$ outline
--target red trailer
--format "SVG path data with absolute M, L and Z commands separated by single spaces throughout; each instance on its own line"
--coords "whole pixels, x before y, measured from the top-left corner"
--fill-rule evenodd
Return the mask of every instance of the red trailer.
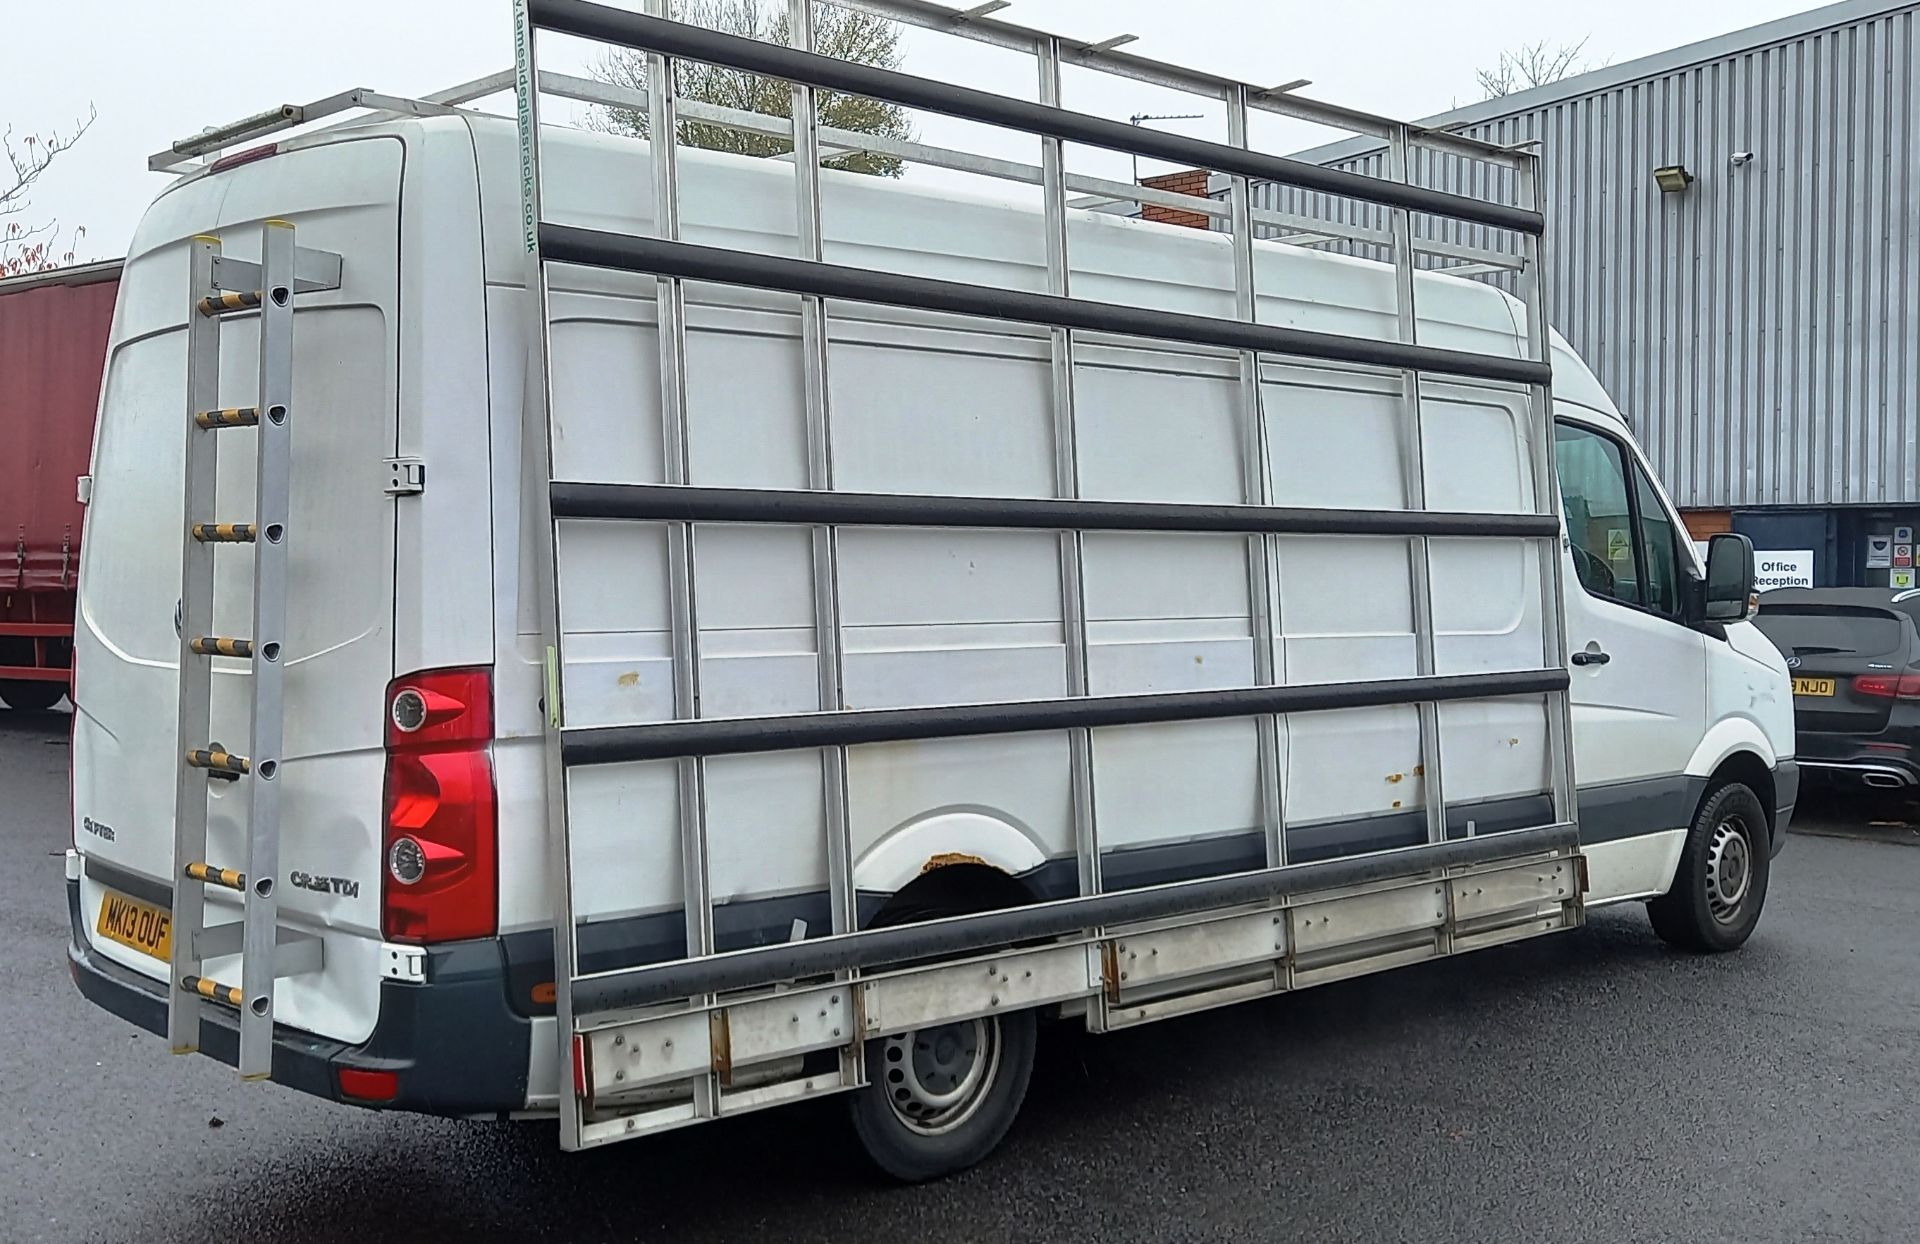
M 117 260 L 0 280 L 0 699 L 15 709 L 47 709 L 69 690 L 82 517 L 77 480 L 86 472 L 121 266 Z

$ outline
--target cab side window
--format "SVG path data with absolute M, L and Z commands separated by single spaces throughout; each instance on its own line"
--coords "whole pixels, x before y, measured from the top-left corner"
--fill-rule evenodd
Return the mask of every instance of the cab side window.
M 1646 589 L 1646 607 L 1666 617 L 1677 618 L 1682 610 L 1676 546 L 1677 538 L 1673 522 L 1646 472 L 1636 464 L 1634 468 L 1636 499 L 1636 518 L 1642 549 L 1644 572 L 1642 579 Z
M 1590 594 L 1668 617 L 1679 617 L 1681 604 L 1675 527 L 1644 470 L 1628 458 L 1618 441 L 1576 424 L 1556 424 L 1556 461 L 1571 553 L 1581 585 Z

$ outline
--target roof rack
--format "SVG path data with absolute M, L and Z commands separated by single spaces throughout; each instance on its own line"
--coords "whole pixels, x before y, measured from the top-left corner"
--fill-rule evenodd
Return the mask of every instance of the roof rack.
M 1525 168 L 1526 152 L 1443 129 L 1422 127 L 1300 96 L 1303 78 L 1264 88 L 1119 50 L 1137 37 L 1126 33 L 1095 41 L 1065 38 L 992 17 L 1010 6 L 1012 0 L 990 0 L 959 10 L 928 0 L 819 0 L 919 27 L 1032 54 L 1049 45 L 1059 46 L 1059 61 L 1227 104 L 1240 96 L 1250 109 L 1384 139 L 1404 131 L 1410 144 L 1512 170 Z M 510 68 L 415 98 L 356 88 L 304 104 L 283 104 L 183 139 L 148 159 L 153 172 L 196 173 L 228 148 L 337 117 L 314 133 L 394 119 L 474 112 L 504 118 L 508 112 L 464 107 L 513 90 L 515 73 Z M 885 155 L 910 163 L 1043 186 L 1042 165 L 823 125 L 819 127 L 822 160 L 853 154 Z M 1205 217 L 1214 228 L 1229 225 L 1233 210 L 1223 198 L 1196 195 L 1082 173 L 1066 172 L 1065 187 L 1078 207 L 1121 205 L 1158 206 Z M 1342 243 L 1391 247 L 1390 229 L 1253 206 L 1251 223 L 1270 232 L 1262 239 L 1311 247 Z M 1414 236 L 1412 249 L 1444 265 L 1440 270 L 1463 275 L 1523 269 L 1522 253 L 1426 236 Z M 647 113 L 647 92 L 568 74 L 540 71 L 541 92 L 588 105 Z M 683 119 L 784 140 L 793 134 L 790 119 L 682 98 L 676 112 Z M 1166 134 L 1174 144 L 1202 152 L 1209 144 Z

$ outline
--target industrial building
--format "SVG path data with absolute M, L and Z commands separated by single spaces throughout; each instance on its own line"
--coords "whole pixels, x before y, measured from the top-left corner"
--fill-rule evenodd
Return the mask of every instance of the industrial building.
M 1920 48 L 1916 0 L 1850 0 L 1431 117 L 1425 123 L 1504 143 L 1542 144 L 1551 316 L 1623 409 L 1697 538 L 1731 528 L 1808 569 L 1813 585 L 1915 585 L 1913 533 L 1920 524 Z M 1256 185 L 1254 207 L 1364 223 L 1384 223 L 1287 187 Z M 1387 157 L 1379 140 L 1355 139 L 1301 153 L 1297 158 L 1384 177 Z M 1414 180 L 1443 189 L 1485 192 L 1484 172 L 1428 153 L 1415 161 Z

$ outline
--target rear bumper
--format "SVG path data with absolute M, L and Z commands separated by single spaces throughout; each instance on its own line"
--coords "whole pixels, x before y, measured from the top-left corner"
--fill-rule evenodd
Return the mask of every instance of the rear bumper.
M 455 1116 L 498 1116 L 525 1109 L 532 1024 L 508 1007 L 503 949 L 497 938 L 433 946 L 427 954 L 426 983 L 383 980 L 379 1020 L 369 1040 L 352 1045 L 277 1026 L 271 1079 L 314 1096 L 361 1106 Z M 70 923 L 69 968 L 78 990 L 92 1003 L 156 1035 L 165 1035 L 167 998 L 162 984 L 94 954 L 87 941 L 78 880 L 66 883 Z M 238 1059 L 238 1017 L 209 1006 L 200 1030 L 200 1051 L 232 1066 Z M 370 1102 L 342 1095 L 337 1075 L 342 1068 L 395 1072 L 400 1092 L 392 1101 Z

